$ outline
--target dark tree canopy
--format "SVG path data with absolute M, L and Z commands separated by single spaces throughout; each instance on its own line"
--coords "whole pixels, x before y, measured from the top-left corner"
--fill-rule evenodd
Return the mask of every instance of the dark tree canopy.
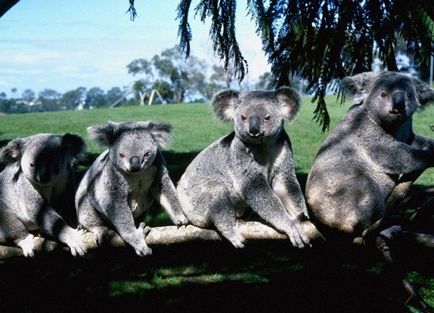
M 429 57 L 434 51 L 433 39 L 434 31 L 434 2 L 422 0 L 409 1 L 405 0 L 368 0 L 364 1 L 350 0 L 247 0 L 247 11 L 256 23 L 256 32 L 261 37 L 264 51 L 269 61 L 277 86 L 290 85 L 291 79 L 294 75 L 308 81 L 307 91 L 314 94 L 312 101 L 317 103 L 315 118 L 322 123 L 324 131 L 330 123 L 325 101 L 326 90 L 338 91 L 339 87 L 336 80 L 348 75 L 371 70 L 374 56 L 378 56 L 387 70 L 398 70 L 395 59 L 397 51 L 396 46 L 397 40 L 402 39 L 406 42 L 407 53 L 411 55 L 419 66 L 422 78 L 426 78 L 429 67 Z M 236 77 L 242 80 L 247 70 L 247 64 L 240 51 L 235 32 L 236 8 L 236 0 L 200 0 L 193 9 L 191 0 L 181 0 L 177 9 L 177 16 L 179 23 L 180 46 L 188 56 L 192 37 L 189 21 L 189 14 L 192 10 L 203 21 L 211 19 L 210 35 L 214 45 L 214 50 L 223 61 L 226 68 L 233 65 Z

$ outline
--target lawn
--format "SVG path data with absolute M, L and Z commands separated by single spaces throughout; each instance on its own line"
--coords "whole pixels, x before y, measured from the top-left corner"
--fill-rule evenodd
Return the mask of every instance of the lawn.
M 35 260 L 13 259 L 0 263 L 0 312 L 211 312 L 406 312 L 410 307 L 401 305 L 404 296 L 387 277 L 382 270 L 384 265 L 379 257 L 364 249 L 345 249 L 325 247 L 316 247 L 302 251 L 291 249 L 288 242 L 250 242 L 245 249 L 235 250 L 227 242 L 219 243 L 194 243 L 163 247 L 154 247 L 152 256 L 141 259 L 135 256 L 131 249 L 101 250 L 84 258 L 74 259 L 64 253 L 38 256 Z M 86 140 L 89 156 L 79 169 L 82 173 L 103 148 L 87 140 L 86 127 L 107 121 L 148 120 L 171 123 L 175 129 L 172 144 L 165 154 L 173 180 L 177 181 L 185 168 L 199 151 L 231 130 L 231 124 L 223 124 L 217 121 L 208 105 L 199 104 L 143 107 L 127 107 L 74 112 L 61 112 L 0 116 L 0 142 L 4 144 L 11 139 L 41 132 L 62 133 L 68 132 L 80 135 Z M 327 134 L 321 133 L 320 128 L 312 119 L 313 105 L 305 98 L 299 116 L 287 128 L 293 146 L 298 177 L 303 184 L 319 146 Z M 420 254 L 410 248 L 404 254 L 412 282 L 421 289 L 424 298 L 434 305 L 433 253 Z M 416 133 L 431 136 L 430 124 L 434 122 L 434 106 L 414 115 Z M 337 104 L 333 96 L 328 101 L 333 127 L 349 106 Z M 417 182 L 421 185 L 434 185 L 434 170 L 429 170 Z M 164 216 L 157 212 L 158 218 L 151 221 L 155 225 L 167 222 Z

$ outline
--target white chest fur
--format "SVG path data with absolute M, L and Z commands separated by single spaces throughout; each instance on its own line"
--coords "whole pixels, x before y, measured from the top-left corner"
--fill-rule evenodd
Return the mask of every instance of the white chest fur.
M 133 214 L 134 218 L 136 218 L 143 214 L 151 205 L 153 201 L 153 197 L 150 193 L 150 188 L 154 180 L 156 169 L 155 167 L 150 167 L 143 172 L 139 174 L 135 175 L 131 175 L 126 178 L 129 187 L 128 194 L 128 203 L 131 210 Z

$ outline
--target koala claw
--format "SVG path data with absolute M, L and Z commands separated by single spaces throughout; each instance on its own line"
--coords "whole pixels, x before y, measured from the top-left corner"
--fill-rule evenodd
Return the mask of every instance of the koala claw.
M 145 244 L 144 246 L 140 247 L 140 249 L 135 249 L 136 254 L 141 257 L 148 255 L 151 255 L 152 253 L 152 249 L 150 248 Z
M 178 228 L 185 225 L 189 224 L 189 223 L 188 219 L 184 216 L 180 216 L 182 217 L 177 218 L 176 225 Z
M 289 238 L 293 246 L 298 248 L 302 248 L 307 247 L 305 246 L 311 247 L 310 241 L 309 239 L 304 233 L 299 223 L 298 222 L 294 222 L 293 226 L 291 228 L 288 232 L 287 235 Z
M 230 239 L 230 241 L 234 247 L 240 249 L 245 247 L 245 238 L 241 235 L 240 234 Z
M 88 251 L 82 239 L 82 235 L 84 232 L 84 230 L 81 230 L 73 229 L 69 234 L 66 239 L 65 242 L 68 246 L 70 249 L 71 254 L 75 257 L 78 255 L 81 256 L 86 255 L 84 254 Z
M 17 244 L 23 251 L 23 255 L 26 257 L 34 257 L 35 253 L 34 251 L 35 247 L 34 242 L 34 236 L 31 234 L 30 233 L 27 237 L 17 243 Z
M 142 231 L 144 236 L 148 235 L 151 230 L 151 227 L 147 226 L 144 222 L 141 222 L 139 225 L 138 229 Z
M 391 240 L 393 239 L 395 234 L 402 231 L 402 227 L 399 225 L 394 225 L 380 232 L 380 235 L 385 238 L 389 240 Z

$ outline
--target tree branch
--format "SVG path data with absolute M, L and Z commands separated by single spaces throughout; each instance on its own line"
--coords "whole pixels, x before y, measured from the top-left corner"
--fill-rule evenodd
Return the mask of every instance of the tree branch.
M 146 242 L 150 245 L 168 245 L 192 241 L 220 241 L 224 239 L 215 231 L 210 229 L 204 229 L 196 227 L 192 225 L 179 228 L 175 226 L 165 226 L 152 228 L 146 237 Z M 242 235 L 248 240 L 288 240 L 286 235 L 280 233 L 268 226 L 258 222 L 250 222 L 240 221 L 239 228 Z M 68 248 L 53 241 L 47 240 L 40 237 L 34 237 L 37 252 L 50 252 L 57 249 L 69 250 Z M 302 229 L 311 241 L 320 240 L 324 240 L 322 235 L 310 221 L 302 221 Z M 19 247 L 0 246 L 0 260 L 24 255 Z M 92 250 L 98 248 L 93 234 L 89 232 L 83 234 L 83 240 L 88 250 Z M 126 246 L 125 242 L 121 239 L 119 235 L 115 234 L 109 239 L 109 245 L 113 247 L 122 247 Z

